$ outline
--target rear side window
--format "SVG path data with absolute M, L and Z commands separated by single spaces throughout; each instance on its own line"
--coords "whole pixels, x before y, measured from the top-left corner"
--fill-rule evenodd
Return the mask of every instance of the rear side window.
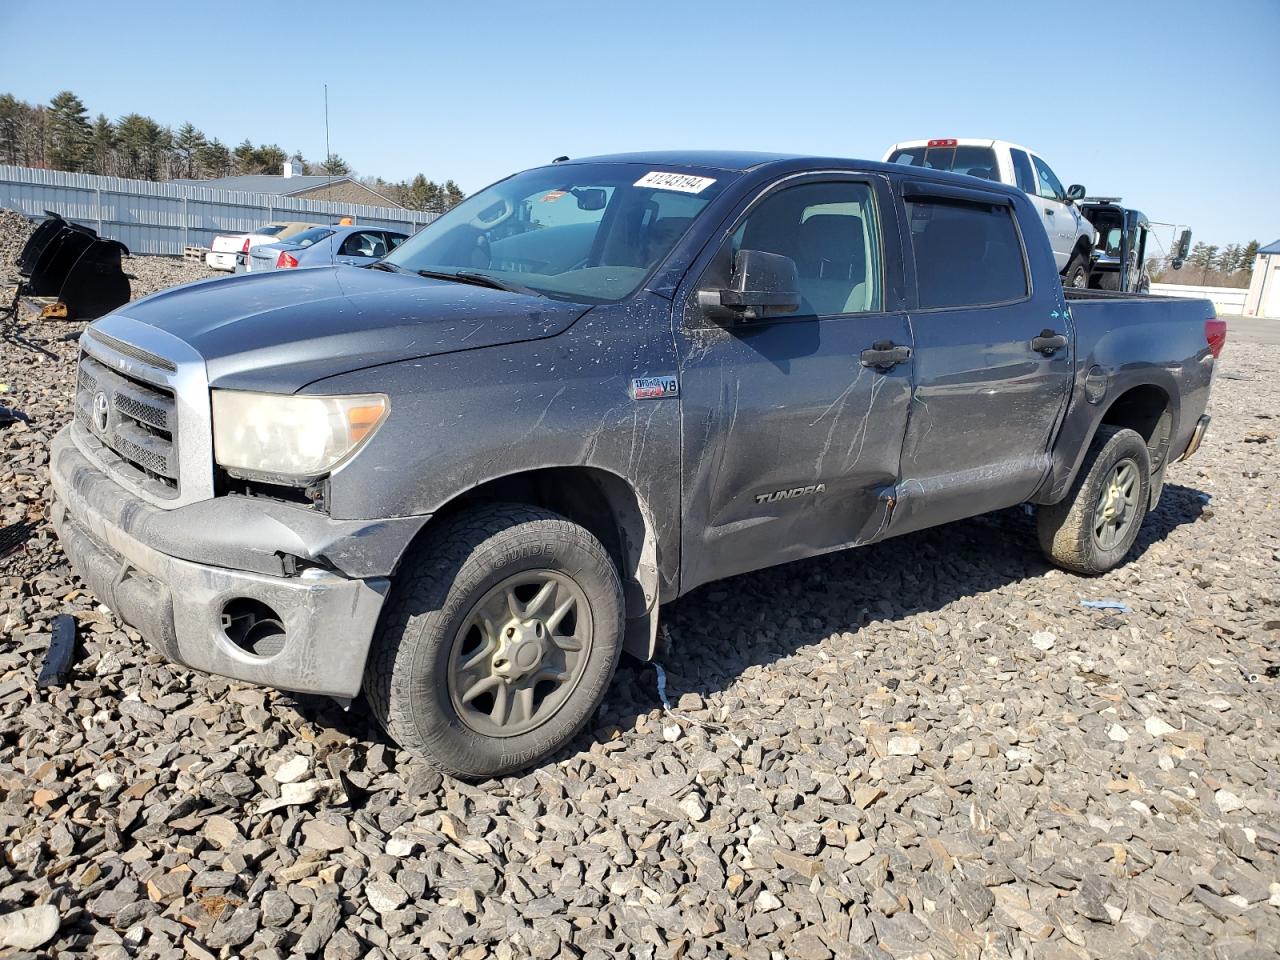
M 1017 188 L 1031 195 L 1036 195 L 1036 182 L 1028 154 L 1022 150 L 1014 149 L 1010 151 L 1015 175 L 1015 181 Z
M 988 147 L 962 146 L 951 147 L 916 147 L 899 150 L 890 157 L 890 162 L 958 173 L 996 181 L 1000 179 L 994 150 Z
M 1010 207 L 930 199 L 909 201 L 907 205 L 917 277 L 919 305 L 922 309 L 992 304 L 1023 299 L 1028 293 L 1028 282 L 1022 249 Z
M 252 232 L 256 235 L 271 236 L 275 236 L 285 229 L 285 225 L 281 224 L 267 224 Z

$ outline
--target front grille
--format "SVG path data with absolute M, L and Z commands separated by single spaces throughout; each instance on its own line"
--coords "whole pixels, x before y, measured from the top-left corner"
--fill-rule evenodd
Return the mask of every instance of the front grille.
M 76 399 L 76 420 L 97 451 L 121 477 L 148 489 L 158 496 L 169 499 L 177 497 L 179 488 L 176 402 L 170 389 L 112 370 L 86 353 L 81 353 Z M 95 339 L 104 342 L 111 340 L 111 347 L 118 352 L 139 359 L 135 354 L 144 354 L 152 359 L 144 361 L 153 366 L 172 363 L 96 332 Z

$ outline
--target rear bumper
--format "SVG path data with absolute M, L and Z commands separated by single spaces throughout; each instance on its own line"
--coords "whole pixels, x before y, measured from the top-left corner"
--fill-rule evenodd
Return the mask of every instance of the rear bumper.
M 65 429 L 55 440 L 51 452 L 51 472 L 55 497 L 49 514 L 67 556 L 94 594 L 169 659 L 195 669 L 281 689 L 350 698 L 359 692 L 368 649 L 390 582 L 387 576 L 350 577 L 326 568 L 306 565 L 297 576 L 281 576 L 181 558 L 156 548 L 155 526 L 136 521 L 156 509 L 132 497 L 81 455 Z M 234 642 L 224 627 L 223 614 L 230 602 L 252 600 L 272 608 L 284 628 L 283 640 L 269 656 L 258 656 Z M 225 556 L 227 531 L 202 522 L 188 527 L 187 555 Z M 313 537 L 313 531 L 283 529 L 281 512 L 260 516 L 258 524 L 283 544 Z M 405 527 L 373 525 L 364 528 L 369 539 L 404 538 Z M 263 537 L 242 512 L 240 534 L 249 542 Z M 243 504 L 232 504 L 237 511 L 252 509 Z M 253 546 L 240 548 L 256 556 Z
M 1185 451 L 1178 457 L 1178 461 L 1184 461 L 1188 459 L 1198 451 L 1211 420 L 1210 416 L 1206 414 L 1200 416 L 1194 429 Z
M 211 251 L 205 254 L 205 262 L 210 268 L 227 271 L 233 271 L 236 264 L 236 254 L 232 252 L 217 252 Z

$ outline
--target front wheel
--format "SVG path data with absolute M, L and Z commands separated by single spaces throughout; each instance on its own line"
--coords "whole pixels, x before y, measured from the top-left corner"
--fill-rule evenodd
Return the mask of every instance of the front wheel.
M 1063 286 L 1078 289 L 1086 289 L 1089 284 L 1089 273 L 1086 257 L 1080 253 L 1075 253 L 1072 257 L 1063 275 Z
M 1131 550 L 1147 511 L 1150 499 L 1150 459 L 1147 445 L 1140 435 L 1130 429 L 1103 424 L 1098 430 L 1069 494 L 1060 503 L 1040 507 L 1037 513 L 1039 539 L 1046 556 L 1057 565 L 1075 572 L 1090 575 L 1100 574 L 1120 564 Z
M 622 647 L 624 601 L 617 571 L 605 548 L 588 531 L 547 510 L 515 504 L 500 504 L 473 509 L 446 521 L 405 559 L 372 645 L 364 685 L 374 715 L 393 739 L 443 772 L 465 779 L 482 779 L 510 773 L 547 757 L 566 743 L 597 709 L 613 676 Z

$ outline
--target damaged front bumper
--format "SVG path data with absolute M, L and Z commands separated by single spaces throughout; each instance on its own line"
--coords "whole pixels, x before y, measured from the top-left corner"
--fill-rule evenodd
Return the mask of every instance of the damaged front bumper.
M 221 497 L 172 510 L 156 508 L 135 497 L 95 466 L 75 445 L 70 426 L 57 435 L 51 447 L 50 467 L 55 496 L 50 515 L 68 559 L 96 596 L 169 659 L 198 670 L 286 690 L 326 694 L 346 701 L 358 694 L 370 642 L 397 560 L 426 517 L 379 521 L 335 521 L 303 507 L 246 497 Z M 241 628 L 245 611 L 279 626 L 258 628 L 259 643 L 250 643 Z

